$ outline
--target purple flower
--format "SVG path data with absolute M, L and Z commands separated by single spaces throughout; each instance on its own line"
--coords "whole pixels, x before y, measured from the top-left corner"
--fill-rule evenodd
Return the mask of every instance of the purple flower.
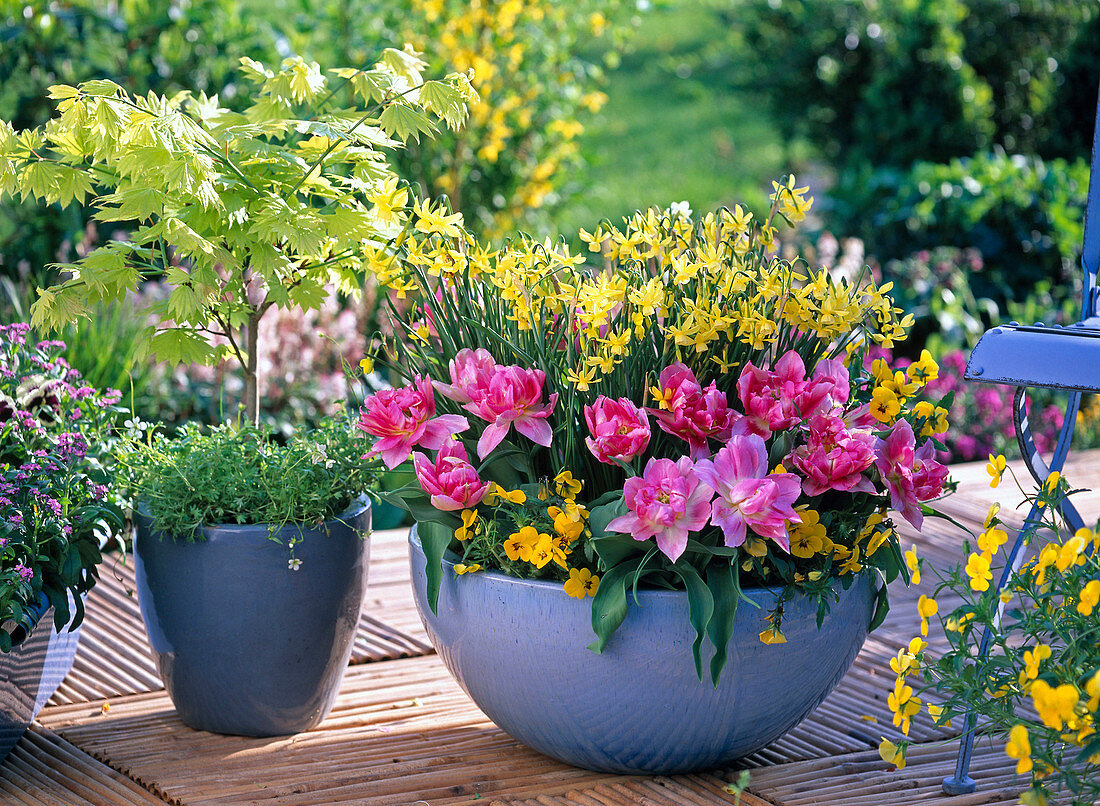
M 14 567 L 14 569 L 19 576 L 25 581 L 29 581 L 33 576 L 33 571 L 25 565 L 21 563 L 17 563 Z

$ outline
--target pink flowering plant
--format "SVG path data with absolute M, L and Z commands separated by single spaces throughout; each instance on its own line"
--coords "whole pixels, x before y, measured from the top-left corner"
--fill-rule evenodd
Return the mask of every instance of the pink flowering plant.
M 387 496 L 413 513 L 428 561 L 428 601 L 434 608 L 447 551 L 458 574 L 488 571 L 556 582 L 577 599 L 591 596 L 595 651 L 602 651 L 629 610 L 628 592 L 642 586 L 687 590 L 699 673 L 702 641 L 709 636 L 716 649 L 710 672 L 717 681 L 743 587 L 771 585 L 782 590 L 762 642 L 783 642 L 783 606 L 797 595 L 814 597 L 821 617 L 857 574 L 877 574 L 887 581 L 908 573 L 889 514 L 892 510 L 917 528 L 947 483 L 947 470 L 937 461 L 944 407 L 913 402 L 939 369 L 927 352 L 905 372 L 864 360 L 869 349 L 893 347 L 911 324 L 866 273 L 855 279 L 835 278 L 828 270 L 775 257 L 776 225 L 802 219 L 810 201 L 791 181 L 775 184 L 772 208 L 763 221 L 738 206 L 696 219 L 679 207 L 638 213 L 620 228 L 603 221 L 592 233 L 581 231 L 588 255 L 572 255 L 567 245 L 518 237 L 498 248 L 479 243 L 461 229 L 461 217 L 424 203 L 403 231 L 373 257 L 374 268 L 407 315 L 401 338 L 374 338 L 369 359 L 389 367 L 398 387 L 367 399 L 358 424 L 390 467 L 411 457 L 418 482 Z M 875 619 L 881 621 L 888 607 L 882 585 Z
M 74 628 L 83 620 L 83 595 L 95 585 L 102 544 L 118 536 L 123 524 L 121 512 L 109 497 L 109 478 L 92 448 L 104 445 L 120 394 L 116 391 L 101 392 L 83 384 L 79 374 L 58 356 L 65 344 L 56 341 L 34 342 L 25 324 L 0 326 L 0 652 L 24 640 L 52 604 L 56 629 Z

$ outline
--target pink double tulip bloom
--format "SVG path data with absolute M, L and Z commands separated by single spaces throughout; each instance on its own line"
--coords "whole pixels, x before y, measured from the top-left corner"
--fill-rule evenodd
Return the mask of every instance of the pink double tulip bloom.
M 921 527 L 923 519 L 920 503 L 933 499 L 942 494 L 944 484 L 948 475 L 948 469 L 935 460 L 936 449 L 931 440 L 926 441 L 918 450 L 911 425 L 906 420 L 898 420 L 885 440 L 879 439 L 877 443 L 877 456 L 875 464 L 890 494 L 892 508 L 898 512 L 917 529 Z
M 791 457 L 791 464 L 804 475 L 803 488 L 808 496 L 817 496 L 829 490 L 874 493 L 876 488 L 864 473 L 875 461 L 876 438 L 870 430 L 850 429 L 843 418 L 834 414 L 816 414 L 808 422 L 808 433 L 806 443 L 797 449 Z
M 677 363 L 664 368 L 659 377 L 659 387 L 663 400 L 661 407 L 646 409 L 656 417 L 661 429 L 688 442 L 690 459 L 698 459 L 710 456 L 708 440 L 713 438 L 724 442 L 732 433 L 734 424 L 738 417 L 736 412 L 729 408 L 725 394 L 718 390 L 714 381 L 706 389 L 702 388 L 691 370 L 684 363 Z
M 834 359 L 818 361 L 812 378 L 807 379 L 804 362 L 797 352 L 790 350 L 779 359 L 773 370 L 759 368 L 748 362 L 743 369 L 736 386 L 744 409 L 746 430 L 766 438 L 773 432 L 788 429 L 819 412 L 847 402 L 850 392 L 849 374 L 841 361 Z
M 761 537 L 772 539 L 788 553 L 790 548 L 785 522 L 801 523 L 801 518 L 792 507 L 801 493 L 801 483 L 796 475 L 785 473 L 768 474 L 768 457 L 764 440 L 755 434 L 732 436 L 728 443 L 710 460 L 700 460 L 695 469 L 701 480 L 717 493 L 711 507 L 710 521 L 722 530 L 726 547 L 737 547 L 745 542 L 748 528 Z
M 591 453 L 602 463 L 614 464 L 616 460 L 627 462 L 644 452 L 650 441 L 651 431 L 646 413 L 633 404 L 628 398 L 613 399 L 600 395 L 592 406 L 584 406 L 584 415 L 591 435 L 584 440 Z
M 490 485 L 480 479 L 474 467 L 470 464 L 468 454 L 460 441 L 448 440 L 441 448 L 434 462 L 421 452 L 413 453 L 413 463 L 417 479 L 422 489 L 429 494 L 432 505 L 441 511 L 456 511 L 477 506 L 484 498 Z
M 520 433 L 542 446 L 549 446 L 552 441 L 552 430 L 547 420 L 554 408 L 558 397 L 556 393 L 550 395 L 546 403 L 542 400 L 546 375 L 541 371 L 514 366 L 499 366 L 485 349 L 472 350 L 467 348 L 460 351 L 448 366 L 452 384 L 437 384 L 437 388 L 444 396 L 461 404 L 468 411 L 489 423 L 479 439 L 477 453 L 483 460 L 506 436 L 512 426 Z
M 366 456 L 380 455 L 387 468 L 393 469 L 409 458 L 414 446 L 437 451 L 451 436 L 469 429 L 468 419 L 459 415 L 444 415 L 437 417 L 433 388 L 429 380 L 417 375 L 410 386 L 380 391 L 365 399 L 357 426 L 360 430 L 378 438 Z
M 649 459 L 642 476 L 628 478 L 624 486 L 624 500 L 629 513 L 614 519 L 605 527 L 610 531 L 628 533 L 636 540 L 641 541 L 653 537 L 661 551 L 674 562 L 685 550 L 690 533 L 701 529 L 706 523 L 710 514 L 713 490 L 698 477 L 689 458 L 683 456 L 677 463 L 669 459 Z

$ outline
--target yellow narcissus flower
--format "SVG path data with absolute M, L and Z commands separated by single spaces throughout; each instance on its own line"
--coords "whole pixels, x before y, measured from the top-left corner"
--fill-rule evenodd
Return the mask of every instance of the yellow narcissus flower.
M 569 578 L 564 584 L 564 592 L 573 598 L 583 599 L 587 596 L 595 596 L 598 590 L 599 582 L 599 577 L 586 568 L 578 569 L 569 569 Z

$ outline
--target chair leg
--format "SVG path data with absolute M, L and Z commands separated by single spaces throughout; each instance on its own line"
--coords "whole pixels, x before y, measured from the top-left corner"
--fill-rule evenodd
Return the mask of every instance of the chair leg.
M 1065 419 L 1049 466 L 1045 463 L 1036 447 L 1028 424 L 1025 406 L 1025 387 L 1018 387 L 1014 399 L 1014 421 L 1022 456 L 1029 471 L 1039 484 L 1043 484 L 1052 472 L 1060 472 L 1067 457 L 1075 425 L 1080 399 L 1080 392 L 1072 392 L 1065 411 Z M 976 715 L 972 712 L 967 714 L 954 774 L 942 780 L 942 790 L 949 796 L 974 793 L 977 785 L 969 772 L 976 735 Z M 1016 539 L 1003 572 L 993 593 L 997 597 L 1023 563 L 1025 547 L 1042 522 L 1041 510 L 1034 505 Z M 986 660 L 995 631 L 999 630 L 1005 603 L 999 603 L 994 624 L 984 630 L 979 646 L 978 662 Z M 1058 508 L 1063 518 L 1075 530 L 1085 525 L 1082 518 L 1072 503 L 1063 499 Z

